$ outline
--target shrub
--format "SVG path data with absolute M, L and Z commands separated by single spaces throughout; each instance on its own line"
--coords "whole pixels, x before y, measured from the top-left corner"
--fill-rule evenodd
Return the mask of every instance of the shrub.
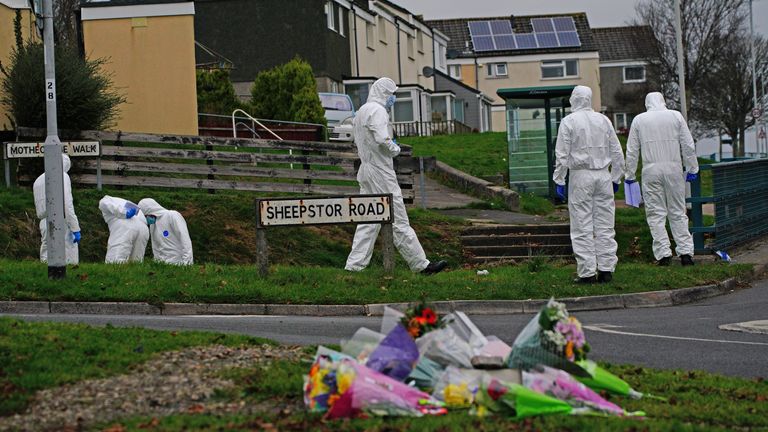
M 316 88 L 316 84 L 311 66 L 305 61 L 297 57 L 287 63 L 266 71 L 260 72 L 256 77 L 251 90 L 252 98 L 252 114 L 258 118 L 326 124 L 324 113 Z
M 197 92 L 198 112 L 212 114 L 231 115 L 234 110 L 241 107 L 247 111 L 245 104 L 238 99 L 233 86 L 230 80 L 230 75 L 228 70 L 214 69 L 216 70 L 197 70 L 196 74 L 197 78 Z
M 75 50 L 64 47 L 57 47 L 55 52 L 56 70 L 56 90 L 58 127 L 62 129 L 79 130 L 102 130 L 113 124 L 119 113 L 119 105 L 126 101 L 124 97 L 113 89 L 112 77 L 102 73 L 101 67 L 106 63 L 106 59 L 82 59 Z M 0 103 L 7 107 L 12 117 L 12 122 L 17 126 L 42 128 L 46 127 L 45 82 L 43 47 L 42 43 L 31 43 L 13 49 L 8 67 L 2 69 L 2 83 L 0 87 Z

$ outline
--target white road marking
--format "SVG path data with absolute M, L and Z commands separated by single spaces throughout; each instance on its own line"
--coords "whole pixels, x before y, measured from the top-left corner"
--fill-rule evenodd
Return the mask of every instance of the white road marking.
M 591 325 L 587 326 L 584 326 L 584 328 L 592 331 L 622 335 L 646 337 L 666 339 L 694 341 L 706 342 L 749 345 L 768 346 L 768 343 L 760 342 L 738 341 L 729 340 L 711 339 L 697 338 L 683 337 L 637 333 L 614 330 L 608 327 L 615 328 L 619 326 L 601 325 Z

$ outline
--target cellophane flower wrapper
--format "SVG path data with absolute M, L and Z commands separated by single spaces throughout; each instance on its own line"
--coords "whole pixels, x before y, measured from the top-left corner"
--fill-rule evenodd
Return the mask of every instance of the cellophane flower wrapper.
M 311 367 L 308 375 L 304 377 L 304 402 L 310 412 L 323 412 L 327 411 L 334 401 L 340 396 L 337 383 L 337 369 L 340 362 L 335 362 L 325 355 L 319 355 Z
M 371 416 L 410 416 L 417 417 L 427 414 L 442 414 L 446 412 L 439 402 L 435 400 L 428 394 L 350 360 L 344 360 L 338 365 L 337 374 L 340 379 L 338 388 L 342 395 L 331 406 L 326 416 L 327 419 L 364 417 Z
M 378 346 L 386 336 L 386 335 L 369 329 L 364 327 L 360 327 L 349 340 L 342 341 L 341 345 L 343 353 L 352 357 L 362 364 L 366 363 L 370 355 Z
M 569 361 L 561 354 L 556 352 L 557 348 L 541 338 L 543 330 L 539 323 L 541 312 L 531 319 L 514 341 L 512 346 L 512 350 L 507 363 L 508 367 L 529 370 L 534 368 L 538 365 L 544 365 L 564 370 L 575 375 L 585 375 L 585 372 L 577 365 Z
M 519 384 L 507 383 L 491 378 L 485 378 L 476 394 L 474 407 L 470 412 L 481 417 L 493 414 L 504 416 L 517 420 L 533 416 L 557 414 L 573 414 L 575 409 L 565 402 L 531 390 Z
M 375 370 L 402 382 L 411 372 L 418 361 L 419 357 L 419 350 L 413 339 L 402 325 L 398 324 L 391 331 L 371 354 L 365 364 L 369 368 Z
M 471 367 L 472 349 L 469 344 L 458 336 L 450 327 L 447 327 L 429 332 L 416 340 L 417 345 L 422 356 L 427 357 L 444 367 L 452 365 L 458 367 L 470 369 Z
M 405 315 L 404 313 L 385 305 L 384 309 L 380 331 L 380 333 L 385 335 L 390 333 L 401 321 Z
M 483 378 L 483 371 L 472 369 L 460 369 L 453 366 L 448 366 L 439 378 L 435 386 L 432 394 L 434 398 L 445 403 L 448 408 L 467 408 L 471 406 L 474 400 Z
M 627 414 L 621 407 L 608 401 L 564 371 L 557 369 L 541 366 L 539 371 L 523 372 L 523 385 L 529 389 L 564 401 L 576 408 L 582 407 L 589 408 L 602 413 L 620 416 Z
M 424 356 L 421 356 L 417 364 L 406 379 L 406 382 L 414 382 L 417 387 L 425 391 L 431 392 L 437 383 L 444 370 L 444 367 Z
M 576 363 L 589 374 L 586 376 L 575 376 L 576 379 L 590 388 L 595 391 L 604 391 L 618 395 L 629 397 L 634 399 L 649 398 L 665 401 L 665 398 L 639 392 L 633 389 L 628 383 L 617 376 L 606 370 L 593 361 L 589 360 L 581 360 Z

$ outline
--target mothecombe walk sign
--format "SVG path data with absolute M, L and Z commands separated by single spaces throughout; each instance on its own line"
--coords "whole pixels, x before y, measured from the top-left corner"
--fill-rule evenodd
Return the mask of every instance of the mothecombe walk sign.
M 384 248 L 384 269 L 390 273 L 394 267 L 394 249 L 392 235 L 392 223 L 393 219 L 391 194 L 381 194 L 379 195 L 358 195 L 326 197 L 277 198 L 256 199 L 257 251 L 257 262 L 260 274 L 266 276 L 268 272 L 268 262 L 266 236 L 265 229 L 269 227 L 307 225 L 338 224 L 382 224 L 382 237 Z
M 40 142 L 6 142 L 4 155 L 6 159 L 31 158 L 44 156 L 44 143 Z M 62 142 L 62 152 L 72 157 L 96 157 L 100 156 L 100 143 L 97 141 L 85 141 L 81 142 Z

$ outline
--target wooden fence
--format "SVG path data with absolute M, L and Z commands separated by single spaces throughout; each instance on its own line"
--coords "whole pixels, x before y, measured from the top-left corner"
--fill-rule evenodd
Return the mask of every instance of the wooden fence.
M 196 136 L 163 135 L 94 131 L 83 131 L 66 137 L 102 141 L 102 157 L 97 160 L 74 160 L 71 177 L 74 184 L 99 185 L 97 170 L 101 169 L 101 185 L 183 188 L 217 190 L 232 190 L 313 195 L 360 193 L 356 179 L 356 167 L 359 163 L 354 143 L 290 141 Z M 411 157 L 411 148 L 403 145 L 403 152 L 394 161 L 405 202 L 414 202 L 414 173 L 419 172 L 419 159 Z M 19 128 L 20 140 L 45 136 L 44 130 Z M 30 182 L 33 178 L 18 178 Z M 433 158 L 428 165 L 434 165 Z

